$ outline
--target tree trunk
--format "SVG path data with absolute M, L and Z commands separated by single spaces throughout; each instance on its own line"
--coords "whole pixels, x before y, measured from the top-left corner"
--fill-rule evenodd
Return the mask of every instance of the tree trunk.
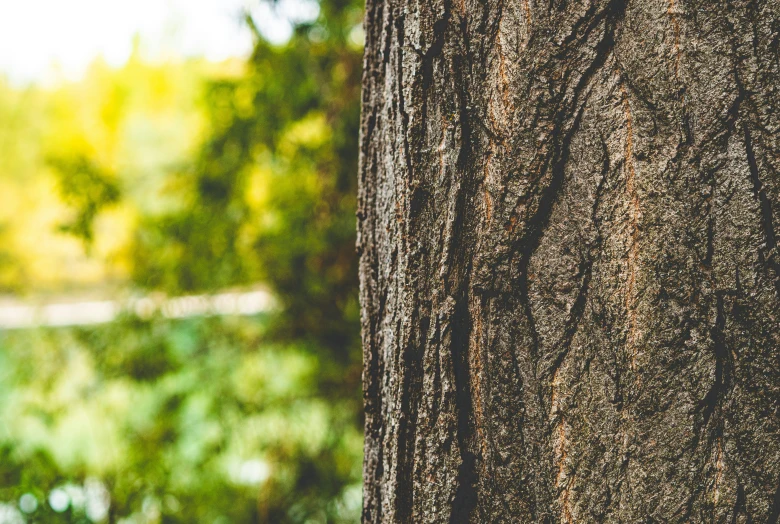
M 780 0 L 595 0 L 536 2 L 532 0 L 368 0 L 361 146 L 359 228 L 365 399 L 364 522 L 777 522 L 780 509 L 780 259 L 777 243 L 780 217 Z

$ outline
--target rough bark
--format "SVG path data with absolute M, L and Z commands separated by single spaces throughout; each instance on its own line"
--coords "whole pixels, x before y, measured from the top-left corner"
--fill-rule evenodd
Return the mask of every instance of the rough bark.
M 364 522 L 777 522 L 780 511 L 780 206 L 780 0 L 557 0 L 368 0 L 361 146 L 359 228 L 365 399 Z

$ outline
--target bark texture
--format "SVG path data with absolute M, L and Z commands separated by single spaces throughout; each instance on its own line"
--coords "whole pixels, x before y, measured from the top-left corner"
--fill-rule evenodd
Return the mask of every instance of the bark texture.
M 368 0 L 361 146 L 359 228 L 365 399 L 364 522 L 777 522 L 780 511 L 780 173 L 780 0 Z

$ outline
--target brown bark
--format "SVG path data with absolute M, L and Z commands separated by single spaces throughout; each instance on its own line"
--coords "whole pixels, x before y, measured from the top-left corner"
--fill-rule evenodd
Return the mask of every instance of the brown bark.
M 780 503 L 780 259 L 777 243 L 780 212 L 780 103 L 780 1 L 606 0 L 536 2 L 532 0 L 368 0 L 361 148 L 359 230 L 366 419 L 363 521 L 377 522 L 778 522 Z

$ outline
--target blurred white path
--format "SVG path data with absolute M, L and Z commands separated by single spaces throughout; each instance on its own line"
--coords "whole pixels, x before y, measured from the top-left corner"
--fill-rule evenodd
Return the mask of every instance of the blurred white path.
M 109 300 L 95 301 L 50 303 L 37 305 L 10 302 L 0 303 L 0 329 L 16 329 L 43 326 L 55 327 L 100 324 L 112 321 L 122 312 L 134 313 L 142 318 L 149 318 L 156 314 L 169 318 L 182 318 L 211 315 L 252 315 L 268 311 L 273 307 L 273 298 L 267 291 L 256 290 L 247 292 L 228 292 L 209 295 L 193 295 L 170 298 L 154 296 L 132 299 L 123 302 Z

